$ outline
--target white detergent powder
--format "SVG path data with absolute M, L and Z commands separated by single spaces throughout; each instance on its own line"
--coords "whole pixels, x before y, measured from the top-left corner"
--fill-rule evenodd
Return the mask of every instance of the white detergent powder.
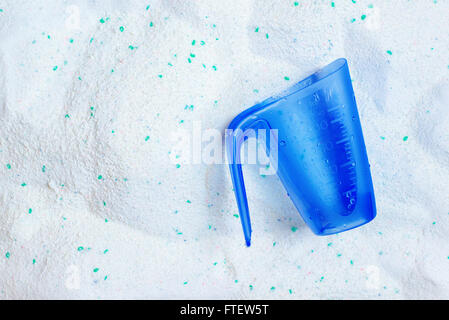
M 449 25 L 447 0 L 383 1 L 346 0 L 118 1 L 0 0 L 0 299 L 54 299 L 181 298 L 356 299 L 449 298 Z M 261 176 L 255 167 L 244 168 L 253 229 L 252 247 L 245 246 L 227 165 L 188 164 L 174 149 L 170 134 L 182 130 L 191 132 L 194 121 L 200 121 L 203 129 L 212 128 L 223 130 L 238 113 L 294 84 L 340 56 L 348 59 L 373 177 L 378 215 L 369 225 L 329 237 L 316 237 L 301 219 L 276 176 Z

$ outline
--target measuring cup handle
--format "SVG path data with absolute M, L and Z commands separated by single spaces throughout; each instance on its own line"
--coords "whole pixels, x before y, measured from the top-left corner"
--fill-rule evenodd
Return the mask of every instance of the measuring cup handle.
M 226 140 L 230 171 L 240 217 L 244 234 L 246 245 L 249 247 L 251 243 L 251 233 L 252 231 L 247 199 L 241 163 L 240 150 L 245 140 L 245 131 L 251 128 L 256 121 L 254 117 L 249 118 L 247 112 L 243 112 L 232 121 L 228 127 Z

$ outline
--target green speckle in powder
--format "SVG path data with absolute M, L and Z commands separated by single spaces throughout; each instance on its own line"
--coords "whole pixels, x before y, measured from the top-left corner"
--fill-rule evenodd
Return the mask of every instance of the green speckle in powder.
M 192 46 L 194 46 L 196 42 L 196 40 L 192 40 L 192 44 L 191 42 Z
M 10 257 L 10 252 L 6 252 L 5 256 L 8 260 Z
M 331 6 L 334 7 L 335 7 L 335 3 L 333 2 L 331 2 Z
M 266 33 L 266 39 L 269 39 L 269 35 L 270 34 Z
M 65 118 L 70 118 L 70 116 L 71 115 L 67 114 L 66 113 Z
M 159 74 L 158 77 L 161 78 L 164 76 L 161 74 Z
M 104 18 L 102 18 L 98 21 L 103 24 L 104 23 L 106 22 Z
M 120 32 L 123 32 L 124 31 L 124 27 L 122 26 L 119 27 Z
M 180 168 L 182 166 L 180 164 L 176 164 L 176 168 Z
M 152 27 L 154 26 L 153 22 L 150 22 L 149 26 Z
M 28 213 L 31 214 L 32 212 L 32 208 L 29 208 Z
M 185 202 L 190 204 L 193 203 L 189 200 L 188 200 Z
M 33 265 L 36 264 L 36 259 L 33 259 L 32 261 Z
M 387 50 L 386 53 L 390 55 L 392 55 L 392 51 L 391 50 Z
M 186 281 L 182 284 L 187 285 L 188 283 L 188 281 Z
M 237 214 L 232 215 L 236 218 L 239 218 L 239 215 Z
M 150 138 L 150 136 L 146 136 L 145 139 L 145 141 L 148 141 Z
M 7 169 L 11 169 L 11 165 L 9 163 L 7 164 L 6 165 Z
M 103 253 L 106 254 L 109 250 L 107 248 L 106 251 L 105 249 Z
M 131 45 L 130 44 L 128 48 L 131 50 L 133 50 L 137 47 L 135 47 Z
M 255 30 L 256 33 L 259 32 L 259 27 L 256 27 Z
M 80 246 L 76 249 L 79 251 L 83 251 L 84 249 L 84 247 Z
M 404 142 L 408 140 L 408 136 L 404 136 L 403 139 Z
M 103 178 L 102 175 L 98 175 L 97 179 L 98 177 L 98 180 L 101 180 Z
M 292 228 L 291 226 L 291 231 L 294 232 L 296 232 L 298 228 L 294 226 Z
M 24 181 L 21 185 L 23 187 L 25 187 L 27 185 Z
M 53 69 L 53 71 L 56 71 L 58 68 L 58 66 L 54 66 Z
M 361 20 L 365 20 L 366 19 L 366 15 L 364 13 L 361 17 Z
M 298 6 L 299 4 L 299 2 L 295 1 L 294 4 L 294 6 Z
M 94 268 L 93 271 L 95 273 L 97 273 L 99 270 L 99 268 Z
M 283 78 L 287 81 L 291 80 L 290 79 L 290 78 L 286 76 Z
M 270 289 L 272 291 L 274 291 L 276 289 L 273 285 Z

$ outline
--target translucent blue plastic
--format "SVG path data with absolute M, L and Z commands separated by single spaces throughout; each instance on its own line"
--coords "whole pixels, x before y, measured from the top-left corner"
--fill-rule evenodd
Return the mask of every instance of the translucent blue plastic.
M 240 114 L 230 123 L 227 138 L 227 150 L 230 163 L 230 170 L 247 247 L 251 242 L 251 225 L 246 194 L 240 161 L 240 149 L 245 139 L 245 130 L 262 128 L 278 130 L 277 141 L 270 141 L 278 144 L 277 173 L 288 194 L 302 217 L 316 235 L 328 235 L 352 229 L 367 223 L 376 216 L 376 207 L 369 165 L 359 117 L 346 59 L 338 59 L 294 86 L 279 96 L 270 98 L 248 109 Z

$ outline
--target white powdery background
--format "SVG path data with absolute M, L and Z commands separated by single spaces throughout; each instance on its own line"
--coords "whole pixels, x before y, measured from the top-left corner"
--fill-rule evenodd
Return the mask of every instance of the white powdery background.
M 225 1 L 55 1 L 0 0 L 0 299 L 235 298 L 348 298 L 449 298 L 449 132 L 447 128 L 449 121 L 449 1 L 348 1 L 344 0 L 298 1 L 241 0 Z M 223 130 L 237 113 L 281 91 L 340 56 L 348 59 L 372 171 L 378 210 L 378 217 L 366 226 L 338 235 L 318 238 L 307 228 L 275 176 L 260 177 L 256 168 L 244 169 L 253 227 L 253 245 L 245 248 L 227 165 L 189 165 L 179 156 L 179 167 L 170 160 L 174 153 L 169 136 L 181 128 L 190 132 L 193 121 L 201 121 L 203 127 Z

